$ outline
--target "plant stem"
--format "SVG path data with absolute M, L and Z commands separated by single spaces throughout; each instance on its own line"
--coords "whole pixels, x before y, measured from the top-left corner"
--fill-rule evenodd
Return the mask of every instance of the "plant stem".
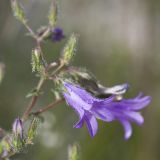
M 26 21 L 25 23 L 23 23 L 26 28 L 29 32 L 32 37 L 37 40 L 37 36 L 28 24 Z
M 41 42 L 49 32 L 51 30 L 47 29 L 44 34 L 40 37 L 37 37 L 37 36 L 27 23 L 24 23 L 25 26 L 29 32 L 36 41 L 37 42 L 37 46 L 40 50 L 41 55 L 43 62 L 44 60 L 44 58 L 41 46 Z M 31 111 L 35 105 L 37 101 L 38 97 L 38 95 L 34 95 L 36 96 L 33 96 L 31 101 L 23 115 L 22 118 L 23 121 L 27 119 Z M 42 76 L 41 79 L 40 79 L 38 84 L 36 88 L 37 94 L 38 94 L 45 80 Z
M 33 96 L 31 101 L 27 108 L 22 117 L 23 120 L 25 120 L 29 117 L 28 116 L 35 105 L 37 101 L 38 97 L 38 95 L 34 95 L 36 96 Z M 38 94 L 45 80 L 44 78 L 41 78 L 36 88 L 37 94 Z
M 22 120 L 25 121 L 28 117 L 31 111 L 35 105 L 37 101 L 38 97 L 38 95 L 35 96 L 34 95 L 30 103 L 27 108 L 22 117 Z M 44 78 L 41 78 L 36 88 L 37 92 L 37 94 L 40 90 L 45 80 Z M 65 65 L 60 65 L 52 74 L 52 76 L 59 72 L 63 67 Z
M 61 62 L 60 64 L 51 74 L 51 76 L 53 76 L 61 70 L 64 66 L 63 62 L 62 64 Z
M 65 100 L 62 98 L 59 99 L 51 103 L 45 107 L 42 107 L 42 109 L 40 109 L 36 112 L 32 113 L 34 115 L 38 115 L 50 109 L 63 102 Z
M 41 41 L 39 42 L 43 41 L 44 38 L 47 37 L 50 32 L 50 28 L 48 27 L 44 33 L 43 32 L 42 36 L 38 37 L 38 41 Z

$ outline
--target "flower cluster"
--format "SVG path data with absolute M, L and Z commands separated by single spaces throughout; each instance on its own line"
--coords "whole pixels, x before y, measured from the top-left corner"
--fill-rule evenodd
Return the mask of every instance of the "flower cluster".
M 150 103 L 152 97 L 148 96 L 142 96 L 142 94 L 140 94 L 136 97 L 132 99 L 126 99 L 122 98 L 120 101 L 115 98 L 118 96 L 113 93 L 110 97 L 103 99 L 99 99 L 93 96 L 84 89 L 79 86 L 74 85 L 70 83 L 65 82 L 64 85 L 66 89 L 66 90 L 63 94 L 66 101 L 78 114 L 79 116 L 79 121 L 73 126 L 76 128 L 81 128 L 85 122 L 85 124 L 86 124 L 90 134 L 92 137 L 96 135 L 98 128 L 97 118 L 98 119 L 99 119 L 106 122 L 110 122 L 116 120 L 120 122 L 123 126 L 125 131 L 125 139 L 129 139 L 132 133 L 132 128 L 130 122 L 134 122 L 139 125 L 141 125 L 142 124 L 144 120 L 142 116 L 138 111 L 145 107 Z M 125 90 L 128 85 L 122 85 L 121 89 Z M 118 87 L 113 87 L 114 89 Z

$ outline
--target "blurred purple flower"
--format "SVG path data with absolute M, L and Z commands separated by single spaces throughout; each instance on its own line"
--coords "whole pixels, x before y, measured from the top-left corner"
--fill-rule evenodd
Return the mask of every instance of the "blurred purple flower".
M 52 41 L 57 42 L 61 41 L 64 37 L 65 39 L 65 36 L 62 29 L 59 27 L 57 27 L 53 29 L 52 32 L 51 37 Z
M 21 119 L 20 118 L 16 118 L 12 126 L 13 133 L 17 136 L 20 136 L 21 139 L 23 139 L 23 124 Z
M 145 107 L 150 103 L 151 99 L 152 98 L 148 96 L 142 97 L 142 94 L 139 94 L 136 98 L 130 99 L 123 99 L 119 101 L 115 100 L 116 95 L 113 95 L 108 98 L 103 99 L 99 99 L 94 97 L 89 93 L 80 87 L 74 85 L 70 83 L 65 82 L 64 85 L 67 91 L 63 93 L 65 99 L 68 104 L 69 105 L 77 112 L 79 116 L 79 121 L 73 126 L 76 128 L 81 128 L 85 122 L 86 124 L 90 134 L 92 137 L 96 135 L 98 129 L 98 125 L 97 120 L 98 119 L 108 122 L 115 121 L 113 120 L 117 120 L 123 125 L 125 132 L 125 139 L 131 138 L 130 137 L 132 133 L 132 128 L 130 122 L 134 122 L 140 125 L 142 124 L 144 120 L 140 113 L 138 111 Z M 126 84 L 122 86 L 126 87 Z

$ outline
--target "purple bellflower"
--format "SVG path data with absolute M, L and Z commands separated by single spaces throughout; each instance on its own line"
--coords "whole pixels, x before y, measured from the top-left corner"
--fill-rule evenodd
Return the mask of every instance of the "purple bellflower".
M 51 38 L 53 42 L 58 42 L 62 40 L 64 38 L 65 38 L 63 31 L 60 27 L 57 27 L 52 30 Z
M 124 139 L 129 139 L 132 134 L 132 128 L 130 122 L 134 122 L 139 125 L 141 125 L 142 124 L 144 120 L 142 116 L 138 111 L 145 107 L 149 104 L 151 100 L 151 96 L 144 96 L 143 98 L 142 94 L 140 94 L 136 97 L 132 99 L 126 99 L 116 100 L 116 94 L 111 95 L 109 98 L 101 99 L 92 96 L 92 95 L 82 88 L 73 84 L 65 82 L 64 85 L 67 91 L 63 93 L 65 99 L 68 104 L 69 105 L 77 112 L 79 116 L 79 121 L 73 126 L 76 128 L 81 128 L 83 125 L 85 123 L 91 136 L 92 137 L 96 135 L 98 129 L 98 125 L 97 120 L 98 119 L 108 122 L 110 122 L 116 120 L 120 122 L 124 128 L 125 133 L 124 137 L 126 138 Z M 126 90 L 128 87 L 127 83 L 125 86 L 125 84 L 121 87 L 119 84 L 118 89 L 120 88 Z M 116 88 L 115 86 L 114 89 Z

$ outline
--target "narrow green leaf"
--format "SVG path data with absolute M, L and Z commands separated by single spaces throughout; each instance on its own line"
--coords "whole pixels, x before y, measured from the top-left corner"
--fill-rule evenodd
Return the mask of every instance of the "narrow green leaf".
M 30 98 L 31 97 L 39 95 L 38 94 L 36 87 L 35 89 L 31 90 L 26 96 L 26 98 Z

